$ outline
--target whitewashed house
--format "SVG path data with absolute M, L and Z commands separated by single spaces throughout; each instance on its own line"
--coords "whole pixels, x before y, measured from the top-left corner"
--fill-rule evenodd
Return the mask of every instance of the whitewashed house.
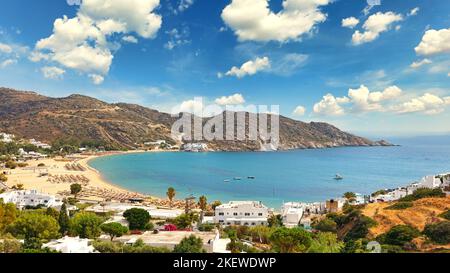
M 165 140 L 157 140 L 159 141 L 151 142 L 145 142 L 144 145 L 149 146 L 159 146 L 165 144 L 167 144 Z
M 0 134 L 0 142 L 9 143 L 13 142 L 13 141 L 15 137 L 15 136 L 11 134 L 1 133 Z
M 429 175 L 429 176 L 424 177 L 418 182 L 421 188 L 427 188 L 431 189 L 438 188 L 443 184 L 441 180 L 438 176 L 433 175 Z
M 207 151 L 208 149 L 208 145 L 203 143 L 186 143 L 188 144 L 184 144 L 182 147 L 183 150 L 189 152 L 196 152 Z
M 70 254 L 70 253 L 81 254 L 92 253 L 96 253 L 96 251 L 93 246 L 89 245 L 91 240 L 87 239 L 82 239 L 78 237 L 64 237 L 64 238 L 56 240 L 54 240 L 48 243 L 43 245 L 42 248 L 46 248 L 63 253 Z
M 269 209 L 260 202 L 254 201 L 233 201 L 216 207 L 215 211 L 214 222 L 225 226 L 236 225 L 250 226 L 265 225 L 268 223 Z
M 408 195 L 408 189 L 406 188 L 396 188 L 398 189 L 388 191 L 387 193 L 378 195 L 377 196 L 371 197 L 371 201 L 376 202 L 389 202 L 398 200 Z
M 305 208 L 305 203 L 300 203 L 291 202 L 283 204 L 282 209 L 282 217 L 283 225 L 286 227 L 290 228 L 297 227 L 299 224 L 303 216 Z
M 51 149 L 51 146 L 48 144 L 38 141 L 34 139 L 31 139 L 29 140 L 30 144 L 31 144 L 39 148 L 46 149 Z
M 3 199 L 4 203 L 12 203 L 16 205 L 20 210 L 28 206 L 33 207 L 41 206 L 46 207 L 61 207 L 63 203 L 62 200 L 52 195 L 41 193 L 35 190 L 23 190 L 19 191 L 13 191 L 0 194 L 0 199 Z

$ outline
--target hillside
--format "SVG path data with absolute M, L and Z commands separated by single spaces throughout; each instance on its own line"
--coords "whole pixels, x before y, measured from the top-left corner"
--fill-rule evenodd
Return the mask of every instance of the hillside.
M 445 198 L 425 198 L 413 202 L 413 207 L 402 210 L 386 210 L 385 208 L 393 204 L 391 203 L 376 203 L 367 205 L 363 210 L 363 214 L 374 219 L 379 224 L 370 230 L 371 234 L 375 236 L 382 234 L 389 230 L 394 226 L 399 225 L 409 225 L 415 227 L 420 230 L 424 229 L 425 225 L 439 220 L 438 215 L 450 209 L 450 195 Z
M 122 103 L 110 104 L 90 97 L 79 95 L 73 95 L 63 98 L 54 98 L 43 96 L 33 92 L 24 92 L 0 87 L 0 132 L 11 133 L 23 138 L 33 138 L 50 143 L 57 139 L 71 137 L 81 140 L 89 140 L 102 141 L 114 147 L 132 149 L 148 141 L 165 140 L 175 144 L 171 137 L 171 125 L 178 119 L 170 115 L 137 105 Z M 376 142 L 344 132 L 327 123 L 305 123 L 280 116 L 280 150 L 294 149 L 319 148 L 349 146 L 386 146 L 391 144 L 383 141 Z M 215 141 L 207 142 L 210 149 L 225 151 L 250 151 L 263 149 L 261 141 L 236 141 Z M 203 123 L 207 123 L 209 119 L 203 119 Z M 252 114 L 247 113 L 247 117 Z

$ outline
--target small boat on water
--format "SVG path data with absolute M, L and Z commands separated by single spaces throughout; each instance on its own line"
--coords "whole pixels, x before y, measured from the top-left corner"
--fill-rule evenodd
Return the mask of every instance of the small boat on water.
M 236 181 L 242 180 L 242 178 L 240 177 L 236 177 L 232 179 Z
M 256 177 L 254 176 L 249 176 L 246 178 L 251 179 L 256 179 Z
M 229 179 L 224 180 L 225 183 L 231 182 L 231 180 Z
M 334 177 L 334 179 L 340 181 L 338 180 L 342 180 L 345 178 L 339 174 L 335 174 L 337 175 Z

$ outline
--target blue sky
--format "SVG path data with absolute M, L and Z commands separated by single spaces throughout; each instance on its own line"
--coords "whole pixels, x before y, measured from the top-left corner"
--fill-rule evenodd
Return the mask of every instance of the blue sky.
M 2 1 L 0 12 L 0 86 L 34 91 L 59 98 L 76 92 L 111 102 L 125 102 L 136 103 L 169 112 L 176 105 L 180 108 L 192 106 L 194 97 L 203 97 L 204 103 L 280 105 L 280 114 L 304 121 L 327 121 L 349 131 L 369 136 L 424 135 L 450 132 L 450 2 L 438 0 L 381 0 L 381 5 L 369 6 L 367 0 L 285 0 L 283 7 L 282 0 L 224 0 L 216 1 L 194 0 L 130 0 L 126 6 L 119 0 L 85 0 L 77 4 L 67 0 L 16 1 Z M 54 29 L 54 22 L 59 19 L 62 27 Z M 111 8 L 106 12 L 100 8 L 106 5 Z

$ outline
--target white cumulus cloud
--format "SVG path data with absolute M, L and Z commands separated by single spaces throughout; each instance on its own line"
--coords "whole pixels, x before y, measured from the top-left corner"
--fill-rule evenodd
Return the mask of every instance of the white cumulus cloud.
M 402 95 L 402 90 L 398 87 L 394 85 L 386 88 L 382 91 L 371 92 L 366 86 L 362 85 L 356 89 L 349 89 L 348 96 L 335 98 L 333 94 L 328 94 L 318 103 L 314 107 L 314 113 L 322 115 L 337 116 L 342 115 L 349 110 L 352 112 L 359 113 L 377 111 L 381 112 L 386 110 L 383 104 L 392 101 L 398 98 Z M 344 108 L 345 105 L 349 105 L 348 109 Z
M 295 110 L 293 112 L 294 115 L 297 116 L 304 116 L 306 112 L 306 108 L 303 106 L 297 106 Z
M 408 101 L 394 107 L 393 108 L 394 111 L 401 114 L 410 113 L 422 112 L 429 115 L 438 114 L 444 111 L 446 107 L 450 105 L 450 97 L 446 97 L 442 98 L 430 93 L 426 93 L 418 98 L 414 98 Z
M 322 100 L 314 105 L 313 110 L 314 113 L 319 115 L 332 116 L 339 116 L 345 114 L 345 110 L 341 105 L 349 102 L 349 99 L 346 97 L 340 97 L 336 98 L 331 94 L 326 94 L 322 99 Z
M 360 22 L 357 18 L 353 17 L 348 17 L 350 18 L 346 18 L 342 20 L 342 27 L 352 28 L 356 27 L 359 23 Z
M 45 78 L 52 79 L 61 79 L 66 72 L 65 70 L 57 67 L 53 67 L 47 66 L 40 69 Z
M 231 105 L 240 105 L 245 103 L 245 100 L 242 94 L 236 93 L 238 94 L 236 94 L 229 96 L 223 96 L 215 100 L 215 103 L 222 106 Z
M 6 53 L 8 54 L 12 53 L 13 50 L 11 46 L 7 44 L 1 43 L 0 44 L 0 52 Z
M 366 86 L 362 85 L 356 89 L 349 89 L 348 95 L 353 106 L 353 111 L 358 112 L 383 111 L 383 107 L 382 102 L 397 98 L 402 94 L 402 90 L 396 86 L 391 86 L 382 91 L 374 92 L 370 92 Z
M 244 78 L 242 77 L 253 75 L 261 71 L 268 70 L 271 66 L 269 58 L 267 57 L 259 58 L 259 57 L 254 60 L 251 60 L 245 63 L 240 67 L 232 67 L 229 71 L 224 74 L 227 76 L 234 76 L 238 78 Z M 223 76 L 223 75 L 219 73 L 219 77 Z
M 137 38 L 131 35 L 127 35 L 129 36 L 125 36 L 121 39 L 124 41 L 130 43 L 136 43 L 134 44 L 138 43 L 138 42 Z
M 277 13 L 270 10 L 269 5 L 269 0 L 233 0 L 230 4 L 223 9 L 222 14 L 222 19 L 235 33 L 240 41 L 274 41 L 285 42 L 291 40 L 299 40 L 304 34 L 310 34 L 316 25 L 325 21 L 327 17 L 319 8 L 329 4 L 332 0 L 283 0 L 282 4 L 283 9 Z
M 450 28 L 446 29 L 435 30 L 433 29 L 426 31 L 421 41 L 415 49 L 417 54 L 426 56 L 444 53 L 450 52 Z
M 13 65 L 17 63 L 17 60 L 15 59 L 9 59 L 2 61 L 0 64 L 0 68 L 2 68 L 2 69 L 7 67 L 11 65 Z
M 413 16 L 417 15 L 420 10 L 420 8 L 418 7 L 416 7 L 412 9 L 408 14 L 408 16 Z
M 432 61 L 426 58 L 424 59 L 419 61 L 413 62 L 410 66 L 411 68 L 416 69 L 428 64 L 431 64 L 432 62 Z
M 401 14 L 397 14 L 390 11 L 385 13 L 379 12 L 370 16 L 363 25 L 364 32 L 360 32 L 359 30 L 355 31 L 352 37 L 352 41 L 353 45 L 360 45 L 366 43 L 371 42 L 378 38 L 382 32 L 388 31 L 394 23 L 398 22 L 403 20 L 403 16 Z
M 98 85 L 102 84 L 104 81 L 104 77 L 100 75 L 96 74 L 89 74 L 89 78 L 90 78 L 93 84 Z
M 119 34 L 124 42 L 138 42 L 128 33 L 135 33 L 142 38 L 154 38 L 162 25 L 162 17 L 153 11 L 159 6 L 159 0 L 131 0 L 127 1 L 117 0 L 82 0 L 75 18 L 62 17 L 55 20 L 53 28 L 53 34 L 46 38 L 40 40 L 36 43 L 35 50 L 29 58 L 36 62 L 44 60 L 57 63 L 65 67 L 95 76 L 94 84 L 99 84 L 108 73 L 114 57 L 112 52 L 118 47 L 116 38 Z

